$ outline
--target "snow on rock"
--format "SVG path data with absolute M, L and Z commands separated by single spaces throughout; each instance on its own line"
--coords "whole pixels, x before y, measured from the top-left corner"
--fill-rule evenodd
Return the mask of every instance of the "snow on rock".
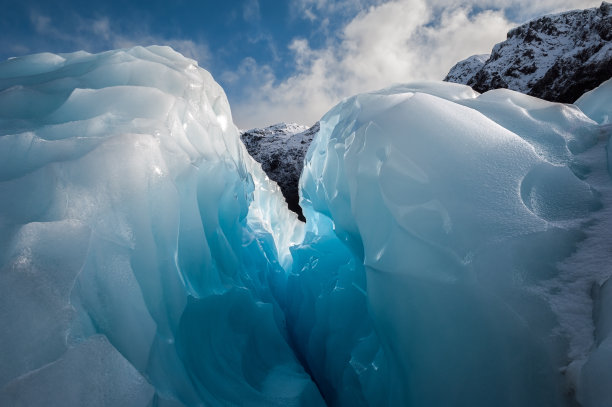
M 489 58 L 491 54 L 480 54 L 471 56 L 453 66 L 447 75 L 444 80 L 449 82 L 465 84 L 479 71 L 483 68 L 486 62 Z
M 444 80 L 469 85 L 479 92 L 483 92 L 498 88 L 507 88 L 547 100 L 568 103 L 573 102 L 585 92 L 594 88 L 612 76 L 612 3 L 603 2 L 599 8 L 572 11 L 541 17 L 509 31 L 507 40 L 495 45 L 489 58 L 479 67 L 482 56 L 473 56 L 455 65 Z
M 302 171 L 305 154 L 311 142 L 319 127 L 317 123 L 311 127 L 295 124 L 280 123 L 265 128 L 248 130 L 241 134 L 241 138 L 252 157 L 261 164 L 263 169 L 269 177 L 278 184 L 288 204 L 289 209 L 297 213 L 300 219 L 304 220 L 299 202 L 298 184 L 300 175 Z

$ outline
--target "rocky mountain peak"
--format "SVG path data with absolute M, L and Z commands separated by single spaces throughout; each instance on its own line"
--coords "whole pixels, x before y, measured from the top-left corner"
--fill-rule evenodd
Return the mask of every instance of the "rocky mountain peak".
M 466 84 L 481 92 L 497 88 L 507 88 L 552 101 L 570 103 L 574 101 L 585 92 L 594 88 L 612 76 L 612 4 L 604 1 L 599 8 L 583 9 L 545 16 L 531 21 L 509 31 L 506 40 L 494 46 L 490 55 L 485 61 L 483 55 L 473 56 L 456 64 L 449 72 L 444 81 Z

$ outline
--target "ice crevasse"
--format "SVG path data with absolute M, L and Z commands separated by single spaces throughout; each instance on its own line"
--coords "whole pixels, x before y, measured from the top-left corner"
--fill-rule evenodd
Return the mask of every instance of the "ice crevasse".
M 224 92 L 198 64 L 166 47 L 139 47 L 102 53 L 40 54 L 11 59 L 0 64 L 0 330 L 0 405 L 219 406 L 606 406 L 612 401 L 612 266 L 612 191 L 609 148 L 611 80 L 571 105 L 555 104 L 503 89 L 479 95 L 466 86 L 437 82 L 404 84 L 346 99 L 327 113 L 309 150 L 300 184 L 305 226 L 286 208 L 281 193 L 242 146 Z

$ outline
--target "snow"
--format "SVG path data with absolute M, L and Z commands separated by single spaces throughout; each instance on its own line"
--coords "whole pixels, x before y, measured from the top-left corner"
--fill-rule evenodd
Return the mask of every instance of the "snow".
M 0 195 L 0 252 L 0 363 L 0 405 L 149 405 L 358 406 L 368 405 L 461 406 L 601 406 L 609 402 L 612 377 L 612 269 L 610 263 L 612 208 L 611 160 L 606 150 L 612 131 L 604 116 L 610 111 L 609 81 L 573 105 L 552 103 L 504 89 L 479 94 L 467 86 L 442 81 L 403 84 L 345 99 L 323 117 L 315 134 L 297 125 L 283 124 L 259 132 L 262 139 L 282 141 L 300 148 L 305 137 L 315 136 L 306 154 L 299 190 L 305 225 L 287 208 L 278 187 L 246 152 L 222 88 L 197 64 L 166 47 L 139 47 L 96 54 L 37 54 L 0 63 Z

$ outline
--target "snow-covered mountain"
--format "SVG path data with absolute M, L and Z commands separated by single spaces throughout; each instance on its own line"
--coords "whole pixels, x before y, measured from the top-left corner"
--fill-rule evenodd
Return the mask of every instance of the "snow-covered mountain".
M 292 123 L 279 123 L 268 127 L 252 129 L 242 133 L 241 138 L 251 156 L 261 164 L 268 177 L 278 183 L 290 209 L 298 214 L 300 219 L 304 220 L 299 204 L 298 185 L 300 175 L 302 171 L 305 154 L 314 136 L 320 128 L 318 123 L 310 127 Z
M 585 92 L 594 88 L 612 76 L 612 3 L 603 2 L 600 7 L 545 16 L 531 21 L 508 32 L 507 40 L 495 45 L 490 56 L 476 55 L 458 63 L 451 69 L 444 80 L 469 85 L 480 93 L 497 88 L 507 88 L 548 100 L 567 103 L 572 103 Z

